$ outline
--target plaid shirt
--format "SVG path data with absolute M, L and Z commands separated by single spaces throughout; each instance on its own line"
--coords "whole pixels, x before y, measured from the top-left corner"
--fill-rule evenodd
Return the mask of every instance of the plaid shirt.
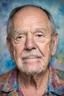
M 22 92 L 19 90 L 19 86 L 17 80 L 17 69 L 13 69 L 13 70 L 5 74 L 0 76 L 0 96 L 24 96 Z M 56 72 L 56 70 L 54 68 L 50 67 L 49 66 L 50 71 L 49 76 L 49 80 L 48 87 L 45 94 L 41 96 L 64 96 L 64 80 L 60 80 L 57 75 Z

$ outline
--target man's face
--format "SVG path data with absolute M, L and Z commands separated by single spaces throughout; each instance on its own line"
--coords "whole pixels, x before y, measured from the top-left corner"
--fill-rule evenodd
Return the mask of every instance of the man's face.
M 51 50 L 51 27 L 48 19 L 45 13 L 40 9 L 31 7 L 30 8 L 26 7 L 28 8 L 25 8 L 17 12 L 13 18 L 13 22 L 11 23 L 13 23 L 12 27 L 13 25 L 12 29 L 13 29 L 11 40 L 12 46 L 11 44 L 12 49 L 13 57 L 18 69 L 22 72 L 24 72 L 28 74 L 40 73 L 41 72 L 46 70 L 48 66 L 49 60 L 50 62 Z

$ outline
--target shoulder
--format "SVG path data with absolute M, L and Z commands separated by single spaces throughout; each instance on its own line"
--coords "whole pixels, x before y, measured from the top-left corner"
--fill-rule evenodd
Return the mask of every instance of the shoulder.
M 57 77 L 57 81 L 60 87 L 61 86 L 63 89 L 64 91 L 64 71 L 63 71 L 56 69 L 56 72 L 55 70 Z
M 7 79 L 12 71 L 12 70 L 8 72 L 0 75 L 0 89 L 1 89 Z
M 64 88 L 64 71 L 63 71 L 50 67 L 50 78 L 52 82 L 52 86 L 54 84 L 57 88 L 61 88 L 59 87 Z M 64 90 L 64 89 L 63 88 L 63 90 Z
M 51 90 L 54 94 L 58 94 L 58 96 L 64 96 L 64 76 L 63 78 L 64 71 L 59 70 L 51 67 L 50 70 L 50 80 Z
M 61 80 L 64 81 L 64 71 L 62 71 L 62 70 L 51 67 L 50 68 L 50 72 L 53 77 L 56 77 Z
M 56 73 L 59 78 L 59 79 L 64 80 L 64 71 L 57 69 L 56 68 Z

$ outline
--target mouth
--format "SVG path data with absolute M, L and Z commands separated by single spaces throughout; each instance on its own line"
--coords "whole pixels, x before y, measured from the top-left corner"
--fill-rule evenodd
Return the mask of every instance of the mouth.
M 26 59 L 24 60 L 29 59 L 36 59 L 38 58 L 34 56 L 30 56 L 28 57 L 24 57 L 22 58 L 23 60 Z

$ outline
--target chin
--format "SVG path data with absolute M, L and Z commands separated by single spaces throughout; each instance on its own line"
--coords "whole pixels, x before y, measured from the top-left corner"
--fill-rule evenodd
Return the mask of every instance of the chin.
M 46 69 L 44 68 L 24 68 L 26 67 L 22 68 L 21 67 L 20 71 L 28 75 L 32 75 L 39 74 L 43 72 L 45 72 Z
M 24 64 L 19 62 L 17 65 L 18 68 L 20 72 L 22 72 L 28 75 L 39 74 L 46 71 L 47 67 L 47 65 L 45 66 L 46 65 L 41 62 L 31 62 Z

